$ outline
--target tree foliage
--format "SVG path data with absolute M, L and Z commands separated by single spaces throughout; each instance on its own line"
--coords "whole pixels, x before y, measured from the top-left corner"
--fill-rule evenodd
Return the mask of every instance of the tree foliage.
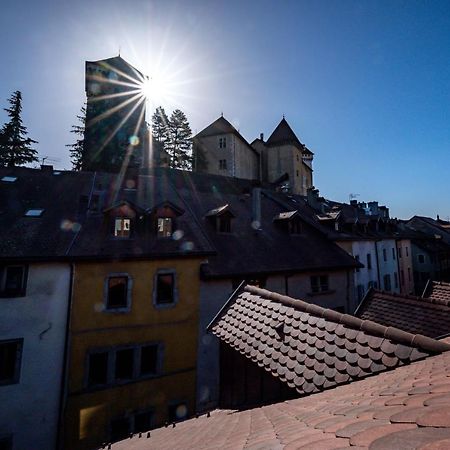
M 0 166 L 19 166 L 38 161 L 37 152 L 31 145 L 38 142 L 28 137 L 27 129 L 23 124 L 21 116 L 22 108 L 22 95 L 20 91 L 15 91 L 8 101 L 11 106 L 5 109 L 10 120 L 4 124 L 0 131 Z
M 169 118 L 161 106 L 156 109 L 152 117 L 152 130 L 153 138 L 158 142 L 162 144 L 162 150 L 167 154 L 169 167 L 187 170 L 192 170 L 192 154 L 191 129 L 186 116 L 180 109 L 174 110 Z
M 83 160 L 84 140 L 86 120 L 86 107 L 84 104 L 80 110 L 80 114 L 76 116 L 80 124 L 72 125 L 70 132 L 75 134 L 79 138 L 72 144 L 66 144 L 66 147 L 70 147 L 70 156 L 73 168 L 73 170 L 77 171 L 82 170 Z

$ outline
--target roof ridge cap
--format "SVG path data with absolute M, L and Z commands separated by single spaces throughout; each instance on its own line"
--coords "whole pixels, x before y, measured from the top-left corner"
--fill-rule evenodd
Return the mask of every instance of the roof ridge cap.
M 250 285 L 246 285 L 243 290 L 281 303 L 287 306 L 290 306 L 308 313 L 358 330 L 377 335 L 381 335 L 386 339 L 391 339 L 401 343 L 416 347 L 420 346 L 422 349 L 434 352 L 441 352 L 450 350 L 450 344 L 445 343 L 425 336 L 420 334 L 413 334 L 395 327 L 387 327 L 373 321 L 363 320 L 357 317 L 347 314 L 342 314 L 330 309 L 326 308 L 281 294 L 270 291 Z

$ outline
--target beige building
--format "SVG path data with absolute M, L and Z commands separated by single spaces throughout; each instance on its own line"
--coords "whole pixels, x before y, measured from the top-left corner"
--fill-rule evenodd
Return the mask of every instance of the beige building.
M 221 117 L 199 133 L 193 138 L 194 165 L 195 171 L 200 172 L 246 179 L 251 179 L 273 183 L 283 183 L 286 189 L 295 194 L 306 195 L 308 189 L 313 186 L 313 171 L 312 167 L 313 153 L 303 144 L 299 140 L 287 122 L 284 116 L 267 141 L 263 141 L 263 134 L 250 145 L 225 118 Z

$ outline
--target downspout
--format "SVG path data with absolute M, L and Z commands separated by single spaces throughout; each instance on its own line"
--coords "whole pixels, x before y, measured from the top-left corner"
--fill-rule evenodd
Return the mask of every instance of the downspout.
M 379 265 L 378 250 L 377 241 L 375 241 L 375 248 L 376 258 L 377 276 L 378 286 L 380 290 L 384 290 L 382 289 L 381 288 L 380 274 Z
M 64 348 L 62 372 L 60 388 L 60 398 L 58 423 L 56 441 L 56 449 L 64 449 L 64 414 L 66 406 L 68 382 L 69 364 L 70 327 L 73 292 L 74 264 L 70 262 L 70 277 L 66 318 L 66 328 Z

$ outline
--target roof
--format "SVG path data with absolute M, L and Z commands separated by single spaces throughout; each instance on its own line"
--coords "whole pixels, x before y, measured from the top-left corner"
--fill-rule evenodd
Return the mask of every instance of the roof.
M 446 300 L 440 298 L 440 295 L 436 290 L 434 298 L 424 298 L 395 294 L 395 295 L 384 292 L 371 289 L 366 295 L 355 314 L 363 320 L 371 320 L 386 326 L 393 326 L 411 333 L 418 333 L 435 338 L 450 333 L 450 285 L 447 285 Z
M 443 282 L 431 281 L 428 285 L 425 291 L 424 296 L 428 300 L 445 306 L 450 308 L 450 283 Z
M 192 138 L 194 139 L 225 134 L 233 134 L 239 138 L 251 151 L 255 153 L 259 156 L 259 154 L 248 142 L 230 122 L 222 116 L 221 116 L 197 134 Z
M 312 450 L 345 448 L 383 450 L 392 448 L 407 449 L 446 449 L 450 447 L 450 352 L 446 352 L 368 378 L 305 397 L 242 411 L 218 410 L 206 415 L 179 423 L 175 426 L 153 430 L 148 434 L 138 435 L 112 445 L 113 450 L 176 449 L 216 449 L 220 448 L 239 449 L 305 449 Z
M 303 204 L 296 204 L 299 216 L 303 223 L 302 233 L 295 236 L 273 222 L 273 218 L 281 213 L 292 211 L 292 206 L 286 207 L 283 201 L 286 195 L 261 188 L 261 218 L 259 227 L 255 227 L 252 209 L 252 190 L 254 186 L 253 181 L 195 172 L 165 171 L 166 178 L 190 209 L 198 222 L 204 225 L 204 230 L 217 253 L 208 258 L 208 264 L 202 265 L 202 275 L 206 278 L 224 278 L 283 273 L 297 273 L 302 271 L 327 270 L 342 270 L 351 269 L 358 266 L 357 261 L 330 240 L 309 217 L 302 213 Z M 234 215 L 231 226 L 231 233 L 218 233 L 209 221 L 205 221 L 205 214 L 227 204 Z M 278 251 L 273 251 L 275 244 Z M 266 258 L 269 253 L 272 258 Z
M 292 144 L 296 146 L 304 153 L 312 155 L 313 153 L 299 140 L 290 126 L 284 117 L 283 118 L 272 133 L 266 142 L 266 146 L 276 146 L 281 145 Z
M 449 345 L 424 336 L 411 334 L 394 327 L 386 327 L 369 320 L 363 320 L 296 299 L 251 286 L 246 286 L 243 291 L 231 299 L 208 327 L 211 332 L 230 346 L 302 395 L 318 392 L 340 384 L 346 383 L 420 359 L 450 349 Z
M 89 65 L 98 65 L 102 66 L 106 68 L 113 68 L 123 72 L 129 76 L 133 74 L 137 75 L 136 82 L 140 82 L 144 79 L 142 73 L 124 59 L 120 56 L 116 56 L 100 60 L 92 61 L 86 61 L 86 67 Z

